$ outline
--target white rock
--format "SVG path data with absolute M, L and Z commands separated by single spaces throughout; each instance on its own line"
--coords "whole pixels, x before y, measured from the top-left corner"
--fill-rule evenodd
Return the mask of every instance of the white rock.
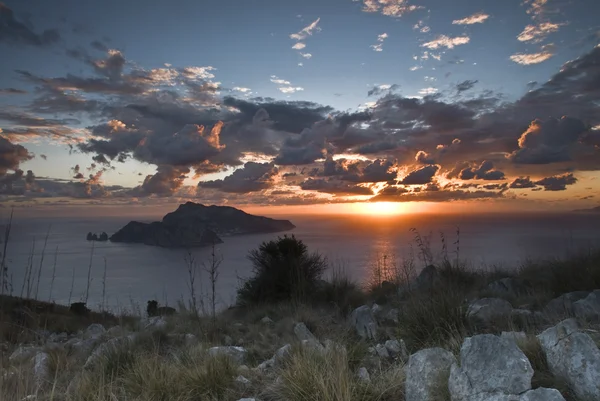
M 64 332 L 60 332 L 62 333 L 53 333 L 49 336 L 48 341 L 58 343 L 63 343 L 69 340 L 68 335 L 68 334 Z
M 251 383 L 251 381 L 242 375 L 240 375 L 234 380 L 238 383 L 245 385 L 247 385 Z
M 378 326 L 371 310 L 367 305 L 363 305 L 352 312 L 350 318 L 350 323 L 355 329 L 358 335 L 364 339 L 376 339 Z
M 259 401 L 258 399 L 254 398 L 243 398 L 241 399 L 237 400 L 239 401 Z
M 542 388 L 537 389 L 528 391 L 521 396 L 519 401 L 565 401 L 564 397 L 561 394 L 558 390 L 554 389 Z
M 422 350 L 410 356 L 406 371 L 405 393 L 406 401 L 438 401 L 440 392 L 447 386 L 447 379 L 451 366 L 457 361 L 452 353 L 441 348 L 431 348 Z
M 381 358 L 384 359 L 389 359 L 390 357 L 389 351 L 388 350 L 386 346 L 381 344 L 377 344 L 375 347 L 377 355 Z
M 34 366 L 33 370 L 35 383 L 38 387 L 43 385 L 47 381 L 49 377 L 49 355 L 44 352 L 39 352 L 34 358 Z
M 271 325 L 269 324 L 274 324 L 274 321 L 267 316 L 266 316 L 261 319 L 261 323 Z
M 19 364 L 29 360 L 37 354 L 42 351 L 42 347 L 30 346 L 22 346 L 18 348 L 10 355 L 9 360 L 12 364 Z
M 530 389 L 533 375 L 533 369 L 528 359 L 518 347 L 514 341 L 489 334 L 485 334 L 466 338 L 462 345 L 460 355 L 460 367 L 453 365 L 450 373 L 449 384 L 450 393 L 453 401 L 464 401 L 478 399 L 473 397 L 483 395 L 492 396 L 497 393 L 512 395 L 518 395 Z
M 243 347 L 231 346 L 222 346 L 218 347 L 213 347 L 208 350 L 208 354 L 214 357 L 220 355 L 225 355 L 232 359 L 235 362 L 239 364 L 243 364 L 245 360 L 247 354 L 247 350 Z
M 365 367 L 360 367 L 357 373 L 357 377 L 359 381 L 366 383 L 370 383 L 371 382 L 370 375 L 368 371 Z
M 541 333 L 538 337 L 549 366 L 550 370 L 555 376 L 563 379 L 573 390 L 578 398 L 585 400 L 600 400 L 600 351 L 589 335 L 579 330 L 577 322 L 573 319 L 567 319 Z
M 392 323 L 397 323 L 399 322 L 398 315 L 399 317 L 399 313 L 398 309 L 394 308 L 393 308 L 388 311 L 388 312 L 384 314 L 383 319 L 385 321 L 394 322 Z
M 324 348 L 323 346 L 313 334 L 306 326 L 304 323 L 300 322 L 294 326 L 294 332 L 299 341 L 304 345 L 302 346 L 308 346 L 319 350 L 323 350 Z
M 467 318 L 474 323 L 478 323 L 489 324 L 510 317 L 513 309 L 510 303 L 504 300 L 496 298 L 483 298 L 471 303 L 467 311 Z
M 404 360 L 408 359 L 407 351 L 406 346 L 403 340 L 397 341 L 399 340 L 388 340 L 385 342 L 385 346 L 389 353 L 393 357 L 399 357 Z
M 92 324 L 86 328 L 83 334 L 84 334 L 84 338 L 98 338 L 105 334 L 106 330 L 104 326 L 100 324 L 94 323 L 96 324 Z
M 383 307 L 382 307 L 376 303 L 375 302 L 371 308 L 372 313 L 376 316 L 383 311 Z
M 581 299 L 573 303 L 573 311 L 575 316 L 581 319 L 589 321 L 596 321 L 600 320 L 600 290 L 595 290 L 589 294 L 586 298 Z
M 113 338 L 97 347 L 89 356 L 84 364 L 83 369 L 89 369 L 96 365 L 104 356 L 108 355 L 108 353 L 123 347 L 123 348 L 127 347 L 131 345 L 134 337 L 131 334 L 130 336 L 124 337 Z
M 144 327 L 145 330 L 161 330 L 165 329 L 168 325 L 168 323 L 164 317 L 160 316 L 155 316 L 150 318 L 149 318 L 145 326 Z

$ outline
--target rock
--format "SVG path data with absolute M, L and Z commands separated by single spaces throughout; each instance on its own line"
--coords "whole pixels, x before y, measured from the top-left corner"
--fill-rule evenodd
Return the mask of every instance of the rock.
M 395 323 L 399 323 L 398 315 L 399 317 L 399 312 L 397 308 L 393 308 L 383 315 L 383 321 Z
M 345 346 L 344 345 L 328 339 L 327 338 L 324 342 L 326 352 L 338 352 L 343 354 L 347 354 L 347 350 Z
M 20 364 L 27 361 L 32 359 L 34 356 L 42 351 L 42 347 L 30 346 L 22 346 L 18 348 L 10 355 L 9 360 L 13 364 Z
M 242 375 L 239 375 L 235 380 L 235 382 L 243 385 L 247 385 L 251 383 L 251 381 Z
M 375 347 L 376 352 L 379 357 L 383 359 L 390 359 L 390 355 L 388 350 L 387 350 L 386 346 L 381 344 L 377 344 Z
M 111 337 L 119 337 L 124 335 L 125 334 L 125 330 L 120 326 L 119 325 L 111 327 L 107 330 L 106 334 Z
M 565 317 L 574 315 L 573 305 L 575 302 L 587 297 L 590 293 L 586 291 L 576 291 L 574 292 L 566 293 L 550 301 L 543 310 L 545 314 L 552 316 Z
M 261 371 L 265 371 L 273 367 L 281 364 L 284 359 L 288 356 L 292 348 L 290 344 L 287 344 L 282 347 L 278 349 L 275 353 L 272 358 L 263 362 L 257 366 L 257 370 Z
M 389 340 L 385 342 L 385 346 L 391 356 L 395 358 L 397 357 L 404 361 L 408 360 L 409 356 L 404 340 L 397 341 L 399 340 Z
M 34 358 L 34 365 L 33 369 L 34 377 L 35 382 L 38 387 L 42 386 L 49 378 L 49 355 L 44 352 L 39 352 Z
M 313 334 L 309 330 L 304 323 L 300 322 L 294 326 L 294 332 L 299 341 L 304 345 L 302 346 L 308 346 L 319 350 L 323 350 L 323 346 Z
M 600 400 L 600 351 L 590 336 L 580 330 L 577 322 L 573 319 L 567 319 L 541 333 L 538 337 L 551 372 L 557 377 L 563 379 L 574 392 L 579 399 L 586 400 Z
M 232 359 L 235 363 L 240 364 L 244 364 L 247 353 L 247 351 L 244 347 L 228 346 L 221 346 L 219 347 L 213 347 L 208 350 L 208 354 L 213 357 L 221 355 L 224 355 Z
M 382 307 L 376 303 L 375 302 L 371 308 L 371 310 L 374 316 L 376 316 L 381 313 L 383 312 L 383 307 Z
M 89 356 L 83 366 L 83 369 L 90 369 L 97 365 L 100 360 L 111 352 L 120 349 L 124 349 L 129 346 L 133 343 L 135 337 L 132 335 L 129 336 L 116 338 L 111 339 L 97 347 Z
M 144 330 L 164 330 L 168 326 L 168 322 L 161 316 L 153 316 L 155 317 L 150 317 L 147 321 L 146 325 L 144 326 Z
M 289 220 L 277 220 L 260 216 L 251 215 L 232 207 L 222 206 L 206 206 L 192 202 L 188 202 L 179 206 L 177 210 L 164 216 L 161 222 L 143 223 L 132 221 L 109 238 L 113 242 L 142 243 L 148 245 L 173 248 L 197 247 L 223 242 L 219 236 L 224 235 L 259 233 L 268 233 L 291 230 L 295 227 Z
M 351 314 L 350 321 L 354 327 L 358 335 L 364 339 L 377 339 L 377 331 L 378 327 L 372 312 L 370 308 L 366 304 L 354 310 Z
M 266 316 L 261 319 L 261 323 L 269 325 L 274 324 L 274 321 L 267 316 Z
M 492 324 L 500 320 L 506 319 L 510 317 L 513 309 L 510 303 L 504 300 L 496 298 L 483 298 L 471 303 L 467 311 L 467 317 L 473 324 L 482 323 L 486 325 Z
M 600 290 L 595 290 L 589 294 L 586 298 L 581 299 L 573 303 L 573 312 L 576 317 L 584 320 L 597 322 L 596 321 L 600 320 Z
M 497 280 L 489 284 L 486 288 L 489 292 L 500 294 L 506 294 L 510 295 L 515 296 L 526 293 L 527 289 L 523 282 L 520 279 L 508 277 Z
M 69 338 L 67 333 L 63 332 L 59 333 L 53 333 L 48 337 L 48 341 L 56 343 L 63 343 L 67 341 L 68 341 Z
M 555 389 L 541 388 L 536 388 L 538 389 L 528 391 L 520 397 L 519 401 L 565 401 L 564 397 L 563 397 L 559 391 Z
M 106 330 L 104 326 L 100 324 L 91 324 L 91 325 L 87 327 L 84 331 L 84 338 L 98 338 L 105 334 Z
M 194 334 L 188 333 L 186 334 L 185 335 L 184 340 L 186 347 L 190 347 L 197 344 L 198 343 L 198 339 Z
M 259 401 L 258 399 L 254 398 L 242 398 L 237 401 Z
M 360 367 L 357 373 L 357 376 L 358 380 L 364 383 L 369 383 L 371 382 L 370 375 L 368 371 L 365 367 Z
M 516 332 L 512 331 L 514 332 L 502 332 L 500 337 L 506 339 L 513 341 L 518 344 L 519 342 L 523 342 L 527 340 L 527 334 L 524 332 Z
M 492 397 L 499 394 L 506 395 L 518 395 L 531 389 L 531 381 L 534 372 L 530 362 L 514 341 L 489 334 L 484 334 L 466 338 L 463 342 L 460 353 L 460 368 L 457 363 L 452 367 L 449 380 L 449 389 L 453 401 L 469 401 L 481 399 L 488 399 L 481 396 Z
M 100 341 L 100 339 L 87 339 L 83 340 L 78 338 L 73 338 L 65 343 L 65 348 L 73 354 L 79 357 L 87 357 L 91 353 L 94 348 Z
M 441 400 L 440 394 L 447 385 L 447 380 L 451 366 L 457 361 L 452 353 L 440 348 L 432 348 L 422 350 L 410 356 L 406 370 L 405 395 L 406 401 L 437 401 Z

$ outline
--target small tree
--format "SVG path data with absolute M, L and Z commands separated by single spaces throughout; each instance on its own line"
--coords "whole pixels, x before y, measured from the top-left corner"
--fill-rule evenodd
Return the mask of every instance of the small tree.
M 314 291 L 319 280 L 327 267 L 327 261 L 323 256 L 317 253 L 309 253 L 306 245 L 292 235 L 291 237 L 283 236 L 274 241 L 264 242 L 256 249 L 249 252 L 248 258 L 253 264 L 254 276 L 244 282 L 238 290 L 238 303 L 243 304 L 266 302 L 275 302 L 287 300 L 297 301 L 303 301 Z
M 222 256 L 217 254 L 214 241 L 213 240 L 210 257 L 208 262 L 203 262 L 203 267 L 206 273 L 208 273 L 209 278 L 211 286 L 210 291 L 210 297 L 211 315 L 214 320 L 216 317 L 216 285 L 220 273 L 219 269 L 221 264 L 223 260 Z

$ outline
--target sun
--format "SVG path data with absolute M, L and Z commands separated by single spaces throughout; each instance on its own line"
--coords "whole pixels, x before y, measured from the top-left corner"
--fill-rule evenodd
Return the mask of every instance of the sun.
M 400 202 L 363 202 L 365 203 L 356 204 L 356 212 L 361 214 L 375 216 L 386 216 L 397 215 L 406 213 L 406 208 L 404 204 Z

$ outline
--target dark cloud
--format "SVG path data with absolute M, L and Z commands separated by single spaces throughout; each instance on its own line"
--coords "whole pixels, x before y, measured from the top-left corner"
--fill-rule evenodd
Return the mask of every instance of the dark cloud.
M 353 184 L 349 184 L 339 180 L 314 179 L 310 178 L 299 185 L 304 190 L 309 190 L 339 195 L 372 195 L 373 193 L 370 188 Z
M 109 50 L 108 46 L 102 42 L 97 40 L 90 42 L 90 46 L 95 49 L 99 51 L 103 51 L 105 52 Z
M 470 167 L 462 170 L 459 175 L 459 178 L 463 180 L 479 179 L 482 180 L 501 180 L 505 179 L 505 174 L 501 171 L 493 169 L 494 165 L 491 161 L 483 161 L 478 168 L 474 168 Z
M 409 173 L 400 181 L 401 184 L 406 185 L 423 185 L 431 182 L 433 178 L 439 169 L 439 166 L 435 165 L 430 165 L 420 168 Z
M 566 190 L 566 186 L 574 184 L 577 182 L 577 178 L 571 173 L 566 173 L 566 174 L 544 178 L 534 183 L 538 185 L 543 186 L 545 191 L 561 191 Z
M 248 162 L 241 168 L 235 171 L 230 175 L 221 180 L 207 181 L 198 183 L 199 188 L 208 188 L 219 189 L 225 192 L 238 193 L 246 193 L 259 191 L 271 188 L 275 184 L 274 177 L 278 174 L 278 170 L 273 163 L 264 163 Z
M 510 157 L 515 163 L 526 164 L 546 164 L 558 162 L 570 161 L 574 146 L 588 129 L 582 121 L 578 119 L 569 117 L 563 117 L 560 119 L 551 119 L 544 121 L 538 120 L 534 120 L 529 127 L 521 136 L 518 141 L 519 149 L 512 153 Z
M 27 149 L 20 145 L 11 143 L 12 142 L 0 135 L 0 177 L 6 174 L 8 170 L 17 170 L 20 164 L 21 163 L 33 158 L 33 155 L 29 153 Z
M 400 86 L 396 84 L 391 84 L 393 85 L 382 85 L 376 86 L 372 89 L 368 91 L 368 96 L 379 96 L 385 93 L 390 92 L 397 90 Z
M 0 42 L 4 42 L 15 45 L 28 45 L 40 47 L 51 45 L 59 41 L 60 39 L 60 35 L 57 30 L 53 29 L 44 31 L 40 33 L 35 32 L 24 23 L 16 19 L 12 10 L 3 3 L 0 3 Z
M 460 93 L 467 91 L 473 88 L 479 81 L 477 80 L 466 80 L 456 85 L 456 90 L 459 94 Z
M 28 92 L 24 90 L 13 88 L 0 88 L 0 95 L 10 95 L 27 94 Z
M 422 151 L 418 151 L 416 155 L 415 156 L 415 161 L 421 164 L 432 165 L 430 164 L 435 164 L 435 161 L 432 156 L 426 152 Z
M 381 201 L 398 202 L 442 202 L 500 198 L 505 197 L 502 191 L 498 192 L 479 190 L 472 191 L 466 190 L 428 190 L 430 191 L 421 190 L 417 192 L 409 192 L 401 188 L 396 191 L 392 190 L 388 190 L 389 186 L 376 196 L 369 200 L 373 202 Z
M 157 166 L 157 170 L 155 174 L 146 176 L 142 185 L 131 190 L 132 195 L 141 197 L 153 195 L 154 194 L 160 196 L 171 196 L 181 188 L 187 175 L 190 171 L 189 168 L 183 167 L 176 167 L 165 165 Z
M 334 160 L 332 156 L 328 156 L 324 163 L 321 175 L 328 177 L 336 177 L 341 180 L 359 183 L 374 182 L 387 182 L 395 179 L 397 175 L 395 161 L 378 159 L 371 161 L 354 160 L 340 159 Z
M 316 142 L 312 142 L 304 146 L 294 147 L 296 146 L 284 145 L 280 150 L 279 155 L 275 158 L 274 162 L 279 165 L 304 165 L 314 163 L 316 160 L 324 158 L 327 154 L 327 148 L 325 144 L 320 144 Z
M 531 177 L 518 177 L 520 178 L 516 178 L 510 185 L 510 188 L 518 189 L 522 189 L 535 188 L 536 186 L 534 182 L 529 178 Z

